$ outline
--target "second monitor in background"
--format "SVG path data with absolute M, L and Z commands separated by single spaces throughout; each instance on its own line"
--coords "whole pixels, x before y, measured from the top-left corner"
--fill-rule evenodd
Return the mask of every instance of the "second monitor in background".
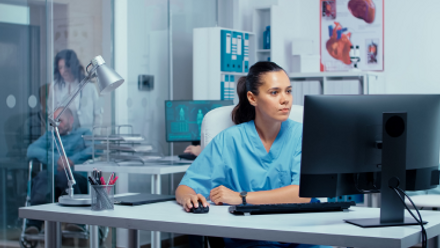
M 201 126 L 204 115 L 213 109 L 224 106 L 234 105 L 232 100 L 177 100 L 175 101 L 165 101 L 166 134 L 166 138 L 167 142 L 191 142 L 195 145 L 200 144 Z

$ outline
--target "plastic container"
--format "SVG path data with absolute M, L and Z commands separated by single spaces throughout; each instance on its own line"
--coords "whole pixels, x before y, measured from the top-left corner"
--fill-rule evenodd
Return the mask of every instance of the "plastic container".
M 97 211 L 106 210 L 113 210 L 114 208 L 114 194 L 113 185 L 92 185 L 91 194 L 91 210 Z
M 270 26 L 267 26 L 265 31 L 263 33 L 263 49 L 270 49 Z

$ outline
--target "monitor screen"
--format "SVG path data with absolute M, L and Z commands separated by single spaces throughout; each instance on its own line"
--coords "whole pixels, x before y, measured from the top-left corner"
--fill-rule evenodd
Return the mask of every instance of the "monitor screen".
M 353 194 L 380 192 L 381 202 L 380 218 L 354 219 L 344 221 L 363 227 L 418 224 L 415 220 L 405 219 L 403 201 L 401 192 L 405 190 L 422 190 L 436 187 L 439 183 L 440 108 L 440 95 L 362 95 L 346 96 L 305 96 L 304 108 L 302 152 L 300 179 L 300 197 L 330 197 Z
M 211 110 L 219 107 L 233 105 L 233 100 L 177 100 L 175 101 L 165 101 L 166 132 L 166 138 L 167 142 L 183 142 L 200 141 L 201 130 L 201 126 L 204 115 Z
M 405 189 L 410 190 L 421 190 L 435 187 L 437 185 L 431 185 L 431 172 L 437 170 L 439 164 L 440 118 L 440 95 L 382 95 L 324 96 L 305 96 L 304 112 L 300 195 L 311 197 L 329 197 L 377 191 L 380 189 L 380 182 L 382 166 L 382 150 L 377 147 L 383 141 L 383 113 L 396 112 L 407 112 L 406 141 L 406 157 L 405 166 L 407 177 Z

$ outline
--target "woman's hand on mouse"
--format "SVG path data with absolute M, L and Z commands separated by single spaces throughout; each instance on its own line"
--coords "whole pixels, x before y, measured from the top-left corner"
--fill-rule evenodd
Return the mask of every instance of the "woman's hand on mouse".
M 189 194 L 184 197 L 183 198 L 180 203 L 184 207 L 185 211 L 189 212 L 192 207 L 193 209 L 193 205 L 196 208 L 200 207 L 199 206 L 199 200 L 205 208 L 209 206 L 209 204 L 204 196 L 200 194 Z

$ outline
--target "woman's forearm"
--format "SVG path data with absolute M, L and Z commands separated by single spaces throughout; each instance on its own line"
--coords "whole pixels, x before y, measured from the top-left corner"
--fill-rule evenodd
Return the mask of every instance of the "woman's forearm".
M 250 204 L 266 204 L 287 203 L 305 203 L 310 202 L 311 198 L 305 198 L 299 197 L 299 185 L 291 185 L 284 187 L 280 188 L 266 191 L 253 192 L 249 192 L 246 198 L 246 202 Z
M 182 205 L 182 201 L 185 196 L 188 195 L 196 195 L 196 192 L 191 188 L 185 185 L 180 185 L 176 190 L 175 197 L 176 195 L 176 201 L 180 204 Z

